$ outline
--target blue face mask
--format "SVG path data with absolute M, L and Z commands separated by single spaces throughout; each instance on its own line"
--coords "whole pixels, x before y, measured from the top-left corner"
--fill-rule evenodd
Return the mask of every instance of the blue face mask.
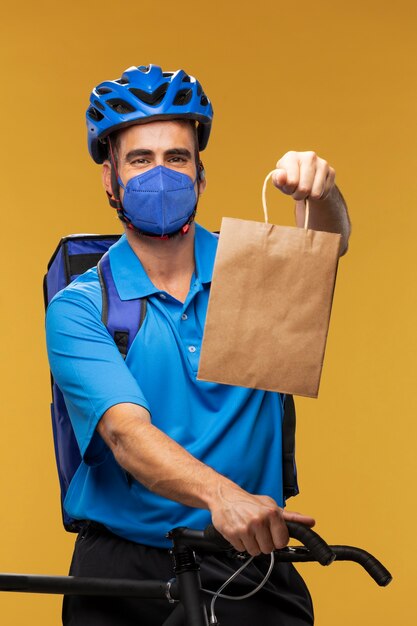
M 188 223 L 196 207 L 197 199 L 195 184 L 189 176 L 163 166 L 157 166 L 152 169 L 131 178 L 125 186 L 119 178 L 118 182 L 124 190 L 123 205 L 123 213 L 127 220 L 141 231 L 162 237 L 177 232 Z

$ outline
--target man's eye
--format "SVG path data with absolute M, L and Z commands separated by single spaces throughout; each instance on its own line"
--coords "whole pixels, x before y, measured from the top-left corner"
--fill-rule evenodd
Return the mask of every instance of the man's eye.
M 176 156 L 169 158 L 170 163 L 171 162 L 184 162 L 187 160 L 184 157 Z
M 129 163 L 134 164 L 144 164 L 150 162 L 147 159 L 143 158 L 136 158 Z

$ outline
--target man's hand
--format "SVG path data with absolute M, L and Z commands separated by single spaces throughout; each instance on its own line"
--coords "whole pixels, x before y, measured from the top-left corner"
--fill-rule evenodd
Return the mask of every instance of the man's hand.
M 273 184 L 285 194 L 290 195 L 296 202 L 296 222 L 299 227 L 303 227 L 305 215 L 305 199 L 308 198 L 310 210 L 308 227 L 315 230 L 338 233 L 342 234 L 341 241 L 340 254 L 344 254 L 347 250 L 350 233 L 350 223 L 346 204 L 340 192 L 335 184 L 335 170 L 323 159 L 319 157 L 312 151 L 303 152 L 289 151 L 277 163 L 272 178 Z
M 335 170 L 323 159 L 317 156 L 315 152 L 311 151 L 302 152 L 290 151 L 285 154 L 276 164 L 276 170 L 272 177 L 273 184 L 284 193 L 291 196 L 297 201 L 306 199 L 308 197 L 313 200 L 323 200 L 328 196 L 335 185 Z
M 278 506 L 273 499 L 267 496 L 255 495 L 250 494 L 234 484 L 220 485 L 215 500 L 215 504 L 210 506 L 213 524 L 218 531 L 239 551 L 246 551 L 253 556 L 262 553 L 268 554 L 272 551 L 286 546 L 289 538 L 285 520 L 298 522 L 310 527 L 314 526 L 315 522 L 313 518 L 298 513 L 285 511 Z

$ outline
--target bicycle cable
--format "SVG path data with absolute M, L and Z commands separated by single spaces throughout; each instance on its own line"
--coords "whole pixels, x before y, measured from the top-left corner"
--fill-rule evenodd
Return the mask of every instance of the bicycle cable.
M 255 589 L 248 593 L 240 596 L 232 596 L 221 593 L 226 586 L 231 582 L 252 562 L 255 557 L 253 556 L 249 558 L 246 562 L 223 583 L 216 593 L 214 592 L 203 588 L 202 591 L 214 596 L 212 599 L 210 606 L 210 624 L 214 626 L 218 624 L 214 609 L 214 605 L 218 597 L 231 600 L 242 600 L 250 597 L 259 591 L 267 582 L 271 574 L 275 560 L 274 553 L 270 552 L 270 564 L 268 570 L 263 579 L 256 587 Z

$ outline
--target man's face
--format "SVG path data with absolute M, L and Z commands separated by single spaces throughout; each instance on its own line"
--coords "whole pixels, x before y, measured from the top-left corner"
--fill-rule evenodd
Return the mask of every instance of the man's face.
M 157 166 L 161 165 L 188 175 L 194 181 L 196 177 L 196 159 L 194 130 L 188 122 L 169 120 L 165 121 L 156 121 L 135 125 L 127 128 L 119 132 L 117 149 L 118 159 L 118 173 L 124 185 L 133 177 Z M 105 162 L 103 170 L 103 180 L 107 191 L 111 191 L 110 176 L 110 164 Z M 206 181 L 196 182 L 198 193 L 202 193 Z M 122 200 L 123 198 L 123 189 L 119 189 Z

